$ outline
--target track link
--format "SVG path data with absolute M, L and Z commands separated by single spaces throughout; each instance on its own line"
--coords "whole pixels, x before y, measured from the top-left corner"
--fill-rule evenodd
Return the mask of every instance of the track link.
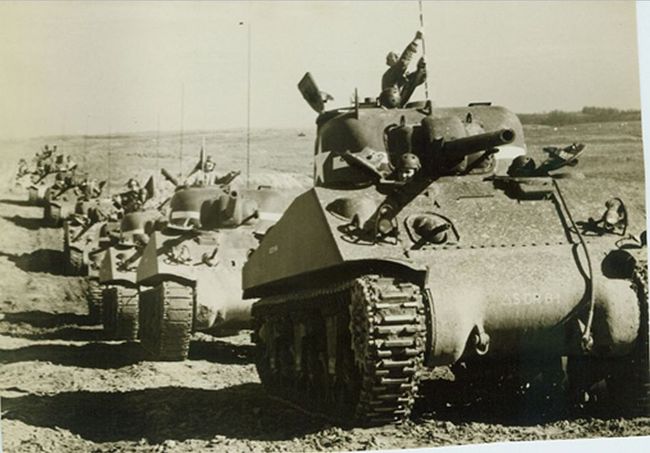
M 260 300 L 253 308 L 256 329 L 253 335 L 258 347 L 257 366 L 262 382 L 272 394 L 290 401 L 312 412 L 318 412 L 344 423 L 375 425 L 401 421 L 409 416 L 415 399 L 419 379 L 422 372 L 425 343 L 425 312 L 421 293 L 417 285 L 388 277 L 367 275 L 329 287 Z
M 140 321 L 141 331 L 140 335 L 141 345 L 151 360 L 172 361 L 181 361 L 187 358 L 189 350 L 193 313 L 193 291 L 191 287 L 172 282 L 164 282 L 156 287 L 143 292 L 140 301 Z
M 132 341 L 137 339 L 139 327 L 139 300 L 137 287 L 135 288 L 118 285 L 103 289 L 103 318 L 104 330 L 107 337 L 112 339 Z

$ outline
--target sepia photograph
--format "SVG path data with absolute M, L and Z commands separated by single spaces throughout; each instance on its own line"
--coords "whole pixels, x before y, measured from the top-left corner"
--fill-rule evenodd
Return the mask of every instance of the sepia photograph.
M 650 102 L 650 14 L 650 5 L 632 1 L 435 1 L 43 1 L 0 2 L 0 452 L 237 452 L 448 451 L 459 445 L 474 451 L 587 451 L 613 449 L 650 452 L 650 332 L 644 139 Z

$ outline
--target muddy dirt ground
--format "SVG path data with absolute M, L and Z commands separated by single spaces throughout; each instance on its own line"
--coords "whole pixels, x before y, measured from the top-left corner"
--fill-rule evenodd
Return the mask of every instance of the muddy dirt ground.
M 55 137 L 1 142 L 0 187 L 0 383 L 3 447 L 6 452 L 119 451 L 308 451 L 406 448 L 502 441 L 650 435 L 650 418 L 624 419 L 592 414 L 577 415 L 518 403 L 514 405 L 479 404 L 461 409 L 446 410 L 421 399 L 411 420 L 402 425 L 368 429 L 343 429 L 270 398 L 260 384 L 253 363 L 249 331 L 219 338 L 204 334 L 195 334 L 186 363 L 143 362 L 138 344 L 104 341 L 101 326 L 88 324 L 83 279 L 61 275 L 62 230 L 41 228 L 42 209 L 26 205 L 26 191 L 12 187 L 11 180 L 20 156 L 29 159 L 45 143 L 58 143 L 61 150 L 70 154 L 92 174 L 105 173 L 111 164 L 111 190 L 118 190 L 131 175 L 144 177 L 153 167 L 192 168 L 202 135 L 221 169 L 242 168 L 245 161 L 240 131 L 219 132 L 185 136 L 185 155 L 179 160 L 177 135 L 144 134 L 107 137 Z M 558 128 L 530 127 L 526 129 L 532 153 L 539 156 L 542 144 L 564 144 L 583 140 L 589 147 L 581 169 L 586 178 L 588 190 L 601 190 L 604 199 L 615 193 L 626 199 L 636 212 L 644 212 L 640 124 L 609 124 Z M 257 131 L 253 137 L 253 179 L 257 182 L 304 188 L 310 183 L 313 133 L 297 131 Z M 636 227 L 644 221 L 637 217 Z

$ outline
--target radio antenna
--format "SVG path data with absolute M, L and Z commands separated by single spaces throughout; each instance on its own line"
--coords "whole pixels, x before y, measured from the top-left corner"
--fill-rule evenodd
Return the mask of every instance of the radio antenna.
M 160 127 L 160 115 L 158 112 L 157 119 L 157 123 L 156 144 L 156 170 L 158 171 L 160 167 L 159 162 L 159 157 Z
M 246 162 L 246 185 L 247 189 L 250 188 L 250 129 L 251 105 L 251 24 L 249 19 L 247 22 L 247 139 Z
M 111 157 L 112 141 L 111 143 L 112 137 L 112 126 L 109 125 L 108 145 L 107 156 L 107 164 L 108 168 L 107 173 L 108 178 L 107 179 L 107 187 L 108 195 L 111 196 L 111 177 L 112 179 L 111 170 Z
M 182 164 L 183 156 L 184 134 L 184 84 L 182 84 L 181 101 L 181 122 L 180 139 L 179 162 L 179 174 L 181 178 L 183 173 Z
M 419 10 L 419 15 L 420 27 L 423 33 L 422 40 L 423 56 L 426 63 L 426 51 L 424 31 L 424 20 L 422 0 L 418 0 Z M 424 82 L 425 86 L 425 94 L 426 100 L 429 100 L 428 77 L 426 77 Z

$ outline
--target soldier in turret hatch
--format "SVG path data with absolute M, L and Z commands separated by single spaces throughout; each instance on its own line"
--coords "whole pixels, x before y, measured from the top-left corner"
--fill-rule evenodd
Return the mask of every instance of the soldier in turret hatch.
M 421 168 L 421 164 L 419 158 L 415 154 L 409 153 L 405 153 L 400 157 L 399 164 L 396 174 L 396 180 L 404 182 L 410 181 Z
M 140 184 L 132 177 L 127 183 L 128 191 L 124 192 L 119 195 L 119 203 L 126 214 L 127 213 L 139 211 L 147 200 L 147 194 L 146 189 L 141 188 Z
M 189 175 L 187 176 L 187 180 L 196 173 L 198 173 L 194 179 L 193 182 L 194 185 L 210 185 L 214 184 L 214 180 L 216 175 L 215 170 L 216 166 L 211 156 L 207 156 L 203 163 L 199 162 Z
M 426 77 L 423 57 L 418 63 L 418 69 L 412 73 L 408 73 L 408 67 L 419 47 L 419 42 L 423 40 L 423 35 L 422 31 L 418 30 L 414 38 L 408 45 L 400 57 L 394 52 L 389 52 L 386 57 L 386 63 L 389 67 L 382 76 L 382 91 L 380 95 L 380 101 L 382 105 L 388 108 L 393 108 L 405 105 L 416 87 L 423 82 Z

